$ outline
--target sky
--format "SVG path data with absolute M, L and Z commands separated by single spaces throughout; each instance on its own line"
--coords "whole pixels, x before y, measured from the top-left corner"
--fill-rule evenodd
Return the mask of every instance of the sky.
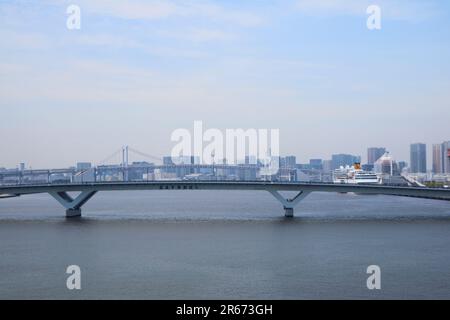
M 201 120 L 205 128 L 280 129 L 280 154 L 294 154 L 302 164 L 312 158 L 330 159 L 333 153 L 359 154 L 366 162 L 368 147 L 386 147 L 395 159 L 409 161 L 409 144 L 417 142 L 427 143 L 430 167 L 431 144 L 450 139 L 450 3 L 445 0 L 284 0 L 223 1 L 65 0 L 18 1 L 0 0 L 0 167 L 16 167 L 21 161 L 31 168 L 68 167 L 82 160 L 97 164 L 125 144 L 154 156 L 169 155 L 175 143 L 170 140 L 171 133 L 178 128 L 193 130 L 194 121 Z M 369 30 L 366 25 L 368 15 L 365 10 L 373 3 L 381 8 L 381 30 Z M 81 29 L 67 29 L 67 7 L 72 4 L 79 6 L 81 13 Z M 129 161 L 146 160 L 133 156 Z

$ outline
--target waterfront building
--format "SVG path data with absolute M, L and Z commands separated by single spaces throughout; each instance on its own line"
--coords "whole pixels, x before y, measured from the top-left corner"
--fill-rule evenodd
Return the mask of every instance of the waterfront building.
M 442 144 L 442 165 L 443 173 L 448 174 L 450 174 L 450 141 L 447 141 Z
M 420 143 L 414 143 L 416 144 L 411 144 L 410 149 L 410 172 L 413 173 L 426 173 L 427 168 L 426 155 L 426 144 Z
M 386 150 L 386 148 L 382 147 L 371 147 L 373 148 L 368 148 L 367 152 L 368 158 L 368 162 L 366 163 L 373 165 L 379 158 L 385 154 Z
M 376 161 L 374 165 L 374 169 L 375 173 L 385 176 L 390 176 L 399 175 L 400 172 L 399 172 L 397 164 L 393 158 L 389 153 L 390 152 L 385 152 L 385 154 Z
M 435 174 L 440 174 L 444 172 L 443 167 L 444 163 L 443 162 L 444 158 L 443 157 L 443 144 L 433 144 L 432 149 L 432 173 Z
M 323 169 L 322 160 L 323 159 L 310 159 L 309 164 L 310 164 L 310 168 L 316 170 L 321 170 Z
M 361 161 L 361 157 L 348 154 L 334 154 L 336 155 L 332 155 L 332 164 L 333 170 L 338 169 L 342 166 L 342 167 L 351 166 L 356 163 L 360 163 Z

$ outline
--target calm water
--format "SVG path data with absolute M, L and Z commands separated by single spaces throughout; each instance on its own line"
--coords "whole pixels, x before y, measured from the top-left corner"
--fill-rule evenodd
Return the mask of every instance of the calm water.
M 28 298 L 37 299 L 60 298 L 176 299 L 253 298 L 292 299 L 305 298 L 450 298 L 450 202 L 381 196 L 365 196 L 349 194 L 312 194 L 297 206 L 295 219 L 284 220 L 281 205 L 267 192 L 169 191 L 100 193 L 84 206 L 82 219 L 65 219 L 62 207 L 48 195 L 35 195 L 0 200 L 0 298 Z M 66 267 L 72 264 L 80 265 L 82 273 L 82 291 L 69 291 L 66 287 Z M 366 267 L 373 264 L 380 265 L 382 272 L 382 290 L 369 291 L 366 287 Z

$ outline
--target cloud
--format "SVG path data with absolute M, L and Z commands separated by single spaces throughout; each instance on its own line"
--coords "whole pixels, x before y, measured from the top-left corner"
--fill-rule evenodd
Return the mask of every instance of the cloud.
M 144 51 L 154 56 L 162 57 L 167 58 L 173 58 L 192 59 L 196 59 L 203 60 L 211 57 L 211 55 L 206 51 L 197 50 L 183 49 L 172 47 L 168 47 L 158 46 L 160 47 L 149 46 Z
M 116 34 L 115 35 L 102 33 L 104 34 L 81 34 L 69 39 L 62 38 L 55 44 L 60 48 L 71 46 L 89 47 L 103 49 L 118 49 L 127 52 L 131 50 L 135 52 L 139 51 L 154 56 L 166 58 L 197 59 L 205 59 L 211 56 L 206 50 L 198 50 L 190 49 L 185 46 L 179 46 L 175 44 L 161 45 L 156 45 L 140 39 L 133 39 Z M 159 31 L 155 33 L 156 36 L 196 42 L 203 42 L 215 40 L 226 40 L 234 38 L 234 35 L 223 32 L 219 30 L 195 29 L 183 32 L 175 31 Z
M 296 3 L 296 8 L 301 12 L 308 15 L 321 16 L 346 15 L 357 15 L 362 16 L 366 15 L 366 10 L 368 6 L 374 4 L 380 6 L 384 18 L 395 20 L 418 21 L 430 18 L 437 14 L 436 5 L 434 1 L 402 0 L 379 0 L 375 1 L 369 0 L 298 0 Z
M 132 39 L 110 34 L 83 34 L 75 38 L 71 38 L 69 43 L 60 43 L 63 44 L 90 46 L 110 47 L 125 48 L 136 48 L 142 45 Z
M 254 13 L 241 10 L 232 10 L 208 1 L 172 1 L 152 0 L 148 1 L 138 0 L 121 1 L 113 0 L 99 0 L 97 1 L 84 1 L 80 2 L 80 7 L 87 10 L 88 13 L 101 15 L 130 20 L 147 20 L 164 19 L 172 17 L 198 17 L 218 21 L 233 23 L 241 26 L 248 27 L 259 26 L 262 22 L 262 18 Z
M 190 77 L 184 78 L 180 74 L 177 78 L 149 69 L 121 65 L 113 61 L 101 61 L 85 59 L 76 59 L 58 63 L 50 68 L 48 62 L 39 67 L 32 62 L 23 62 L 19 64 L 9 63 L 0 64 L 3 71 L 0 74 L 0 105 L 8 105 L 8 103 L 40 103 L 57 104 L 78 103 L 82 104 L 102 103 L 106 105 L 148 105 L 160 106 L 166 103 L 181 104 L 204 88 L 204 84 Z
M 183 15 L 184 11 L 183 8 L 169 1 L 141 1 L 135 0 L 127 1 L 105 0 L 99 0 L 97 1 L 92 1 L 82 2 L 80 5 L 83 11 L 84 7 L 88 12 L 97 14 L 106 15 L 118 18 L 127 19 L 160 19 L 175 15 Z
M 189 6 L 191 15 L 197 15 L 211 19 L 211 20 L 227 22 L 237 24 L 241 26 L 248 27 L 253 27 L 261 25 L 263 22 L 263 18 L 255 14 L 255 13 L 242 10 L 233 10 L 227 9 L 221 6 L 208 2 L 197 1 L 196 3 L 191 3 L 190 8 Z
M 2 39 L 1 43 L 0 48 L 29 49 L 43 49 L 48 48 L 51 44 L 50 39 L 45 35 L 40 33 L 32 32 L 19 32 L 3 29 L 5 30 L 0 30 L 0 38 Z
M 365 8 L 368 8 L 365 5 L 364 0 L 303 0 L 299 0 L 296 5 L 297 9 L 304 13 L 309 14 L 320 15 L 324 14 L 325 15 L 348 14 L 352 15 L 359 14 L 365 14 Z
M 196 42 L 222 41 L 234 39 L 235 35 L 221 30 L 198 28 L 192 28 L 192 29 L 176 31 L 163 31 L 159 32 L 159 36 L 168 37 Z

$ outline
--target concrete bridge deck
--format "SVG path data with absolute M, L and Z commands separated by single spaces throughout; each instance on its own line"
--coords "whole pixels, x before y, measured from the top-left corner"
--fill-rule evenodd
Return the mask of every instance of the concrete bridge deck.
M 318 183 L 292 183 L 257 181 L 177 181 L 108 182 L 58 184 L 18 185 L 0 185 L 0 198 L 14 197 L 28 194 L 47 193 L 54 197 L 66 210 L 66 217 L 81 216 L 81 207 L 99 191 L 147 190 L 257 190 L 270 192 L 283 206 L 286 217 L 292 217 L 294 213 L 294 207 L 308 195 L 312 192 L 337 192 L 341 193 L 352 192 L 360 194 L 377 194 L 443 200 L 450 201 L 450 189 L 440 189 L 416 187 L 403 187 L 376 185 L 361 185 Z M 293 198 L 287 198 L 279 192 L 290 191 L 297 193 Z M 67 192 L 80 192 L 77 197 L 73 198 Z

